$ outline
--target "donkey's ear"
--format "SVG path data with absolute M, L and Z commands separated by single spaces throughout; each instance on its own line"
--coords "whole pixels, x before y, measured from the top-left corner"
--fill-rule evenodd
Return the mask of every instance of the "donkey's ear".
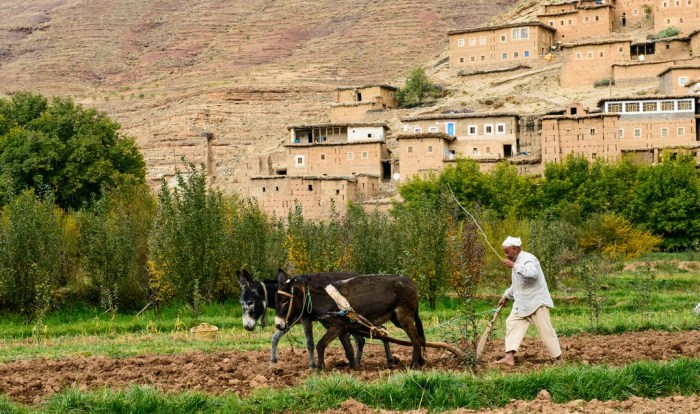
M 284 284 L 291 278 L 289 274 L 286 273 L 283 269 L 279 268 L 278 271 L 278 283 L 281 287 Z
M 244 269 L 245 270 L 238 270 L 237 272 L 237 276 L 239 283 L 241 287 L 252 284 L 252 278 L 248 271 Z

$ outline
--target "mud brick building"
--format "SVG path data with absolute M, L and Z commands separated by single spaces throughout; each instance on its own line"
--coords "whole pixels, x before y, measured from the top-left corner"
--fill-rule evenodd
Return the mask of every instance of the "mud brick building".
M 380 84 L 355 87 L 338 88 L 336 91 L 336 102 L 331 104 L 331 123 L 361 122 L 366 120 L 367 113 L 371 111 L 382 111 L 388 109 L 394 109 L 398 107 L 396 96 L 397 88 L 389 85 Z
M 590 1 L 588 2 L 578 2 L 573 2 L 561 3 L 544 6 L 544 13 L 537 15 L 537 17 L 541 23 L 549 26 L 555 30 L 554 35 L 554 41 L 559 43 L 570 42 L 611 33 L 612 31 L 614 16 L 614 8 L 612 4 L 608 3 Z
M 611 81 L 613 76 L 612 64 L 630 61 L 630 40 L 623 40 L 609 39 L 605 40 L 584 41 L 576 43 L 562 44 L 562 63 L 563 61 L 560 83 L 561 87 L 591 87 L 597 82 L 606 80 Z
M 685 66 L 675 66 L 667 68 L 658 75 L 660 84 L 659 90 L 662 94 L 673 95 L 679 95 L 688 93 L 691 84 L 696 84 L 700 79 L 700 60 L 698 64 Z

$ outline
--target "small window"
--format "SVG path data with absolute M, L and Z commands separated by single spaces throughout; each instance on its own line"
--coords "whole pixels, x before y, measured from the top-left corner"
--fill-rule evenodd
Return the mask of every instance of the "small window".
M 662 3 L 662 6 L 663 8 L 667 8 L 669 3 L 667 2 L 669 1 L 665 1 Z
M 266 192 L 266 188 L 264 187 L 262 187 L 262 191 L 263 193 Z
M 460 63 L 464 63 L 464 58 L 462 57 L 460 57 L 459 60 Z
M 640 112 L 640 107 L 639 103 L 635 102 L 631 102 L 633 103 L 626 103 L 625 106 L 626 112 Z
M 471 62 L 474 62 L 475 60 L 475 56 L 471 56 L 470 59 Z
M 481 36 L 479 40 L 479 42 L 481 45 L 485 45 L 486 43 L 486 38 L 485 36 Z
M 661 136 L 664 137 L 668 137 L 669 129 L 667 128 L 662 128 L 661 131 Z
M 458 39 L 458 46 L 460 47 L 464 47 L 465 45 L 465 40 L 463 39 Z
M 412 153 L 413 152 L 413 148 L 414 147 L 410 146 L 407 148 L 407 152 L 409 153 Z
M 503 53 L 502 55 L 502 59 L 508 59 L 508 53 Z
M 486 153 L 489 154 L 491 153 L 490 148 L 491 147 L 486 147 L 485 150 Z
M 619 47 L 618 50 L 619 53 L 623 53 L 623 49 L 624 51 L 623 47 Z
M 643 108 L 643 112 L 656 112 L 657 110 L 657 102 L 644 102 L 642 108 Z
M 481 55 L 480 58 L 481 61 L 485 61 L 485 55 Z
M 475 125 L 469 125 L 468 128 L 468 135 L 476 135 L 477 133 L 477 126 Z
M 478 155 L 478 148 L 473 148 L 473 155 Z
M 600 18 L 597 14 L 595 17 L 595 21 L 599 21 L 600 19 Z
M 432 126 L 434 127 L 429 127 L 429 132 L 434 133 L 440 132 L 439 131 L 438 127 Z
M 685 134 L 685 128 L 683 127 L 678 127 L 677 130 L 677 135 L 680 136 L 684 136 Z
M 339 195 L 340 194 L 340 190 L 338 189 L 336 189 L 336 195 Z
M 552 28 L 554 25 L 554 21 L 549 21 L 549 24 Z
M 679 86 L 685 86 L 687 84 L 688 80 L 689 79 L 685 76 L 681 76 L 678 78 L 678 82 Z
M 622 112 L 622 103 L 608 103 L 608 112 Z
M 296 166 L 303 166 L 304 164 L 304 156 L 296 156 L 295 158 L 295 162 Z
M 326 158 L 326 154 L 320 154 L 320 158 L 321 160 L 325 160 Z
M 568 21 L 568 25 L 571 26 L 572 25 L 572 21 L 570 18 Z
M 675 101 L 662 101 L 661 103 L 661 107 L 662 111 L 674 111 L 675 107 Z
M 493 126 L 492 124 L 488 124 L 484 125 L 484 133 L 487 134 L 492 134 L 494 133 Z
M 618 131 L 618 137 L 620 138 L 624 138 L 624 129 L 620 128 Z
M 589 16 L 586 16 L 584 19 L 585 24 L 586 23 L 589 23 Z
M 314 185 L 310 184 L 308 186 L 308 191 L 313 191 L 313 186 Z
M 582 58 L 582 53 L 578 52 L 576 54 L 576 60 L 581 60 Z
M 368 153 L 367 151 L 363 151 L 362 153 L 362 157 L 363 159 L 367 159 L 368 157 Z
M 635 128 L 634 131 L 634 137 L 641 137 L 641 129 L 639 128 Z
M 587 58 L 589 59 L 593 59 L 594 55 L 595 54 L 591 51 L 587 52 Z
M 666 21 L 667 24 L 671 24 L 671 19 L 669 18 L 667 18 Z
M 590 128 L 590 135 L 595 135 L 596 133 L 596 129 L 594 128 Z
M 413 132 L 416 133 L 422 133 L 422 128 L 420 127 L 415 127 Z
M 277 191 L 279 191 L 279 187 L 277 185 L 275 188 L 275 191 L 279 192 Z
M 514 58 L 518 58 L 519 56 L 519 52 L 514 52 L 513 56 Z
M 432 146 L 428 146 L 427 148 L 427 152 L 430 153 L 434 152 L 433 151 L 433 147 Z
M 476 38 L 470 38 L 469 41 L 469 45 L 471 46 L 475 46 L 476 44 Z
M 506 42 L 507 38 L 506 35 L 501 35 L 500 38 L 501 42 Z
M 352 152 L 348 152 L 347 155 L 347 159 L 349 160 L 353 160 L 354 158 L 354 153 Z
M 500 123 L 501 124 L 496 124 L 496 133 L 502 135 L 506 133 L 506 124 Z
M 604 51 L 599 51 L 599 55 L 598 53 L 599 58 L 603 58 L 604 56 Z
M 638 14 L 638 9 L 633 9 L 632 14 L 635 16 L 639 15 Z
M 525 51 L 524 52 L 524 57 L 528 57 L 530 56 L 530 52 L 527 50 Z
M 372 133 L 368 133 L 367 136 L 367 138 L 372 138 L 373 136 L 373 134 Z
M 682 101 L 678 101 L 678 110 L 692 110 L 692 100 L 680 100 Z

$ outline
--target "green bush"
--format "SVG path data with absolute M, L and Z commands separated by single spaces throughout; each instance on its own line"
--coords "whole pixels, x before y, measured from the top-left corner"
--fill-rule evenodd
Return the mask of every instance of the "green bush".
M 660 39 L 676 36 L 680 34 L 680 30 L 676 27 L 672 26 L 667 28 L 660 31 L 657 36 Z
M 430 81 L 425 72 L 422 68 L 415 68 L 410 74 L 405 84 L 405 88 L 399 88 L 396 94 L 399 107 L 413 107 L 418 106 L 425 102 L 426 99 L 439 97 L 441 94 L 441 87 Z

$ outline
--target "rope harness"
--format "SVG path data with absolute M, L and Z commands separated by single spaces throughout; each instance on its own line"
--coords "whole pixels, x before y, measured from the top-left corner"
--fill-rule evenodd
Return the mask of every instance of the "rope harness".
M 291 289 L 291 293 L 280 290 L 277 291 L 278 294 L 289 297 L 290 300 L 287 313 L 285 317 L 285 324 L 287 329 L 298 322 L 301 318 L 303 316 L 304 312 L 311 313 L 312 309 L 312 303 L 309 289 L 308 291 L 304 285 L 302 285 L 302 292 L 303 298 L 302 309 L 297 318 L 290 325 L 289 320 L 291 315 L 294 299 L 294 284 Z
M 389 332 L 381 327 L 377 327 L 364 317 L 353 309 L 345 297 L 332 285 L 328 285 L 325 289 L 328 294 L 336 303 L 340 310 L 337 312 L 332 312 L 327 316 L 335 316 L 346 317 L 351 321 L 365 326 L 369 331 L 370 339 L 372 339 L 375 335 L 379 337 L 387 337 Z

